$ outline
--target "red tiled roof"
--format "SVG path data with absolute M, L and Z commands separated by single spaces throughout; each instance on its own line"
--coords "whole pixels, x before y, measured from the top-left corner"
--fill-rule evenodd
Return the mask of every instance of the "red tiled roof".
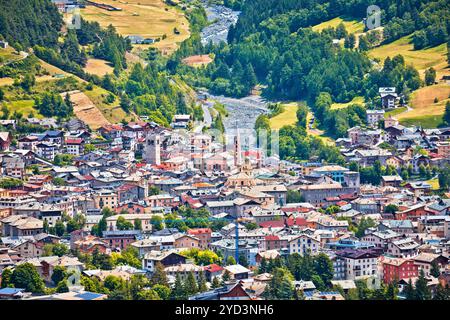
M 133 188 L 134 187 L 135 187 L 134 185 L 130 184 L 125 184 L 117 188 L 118 191 L 127 191 Z
M 261 156 L 261 151 L 253 150 L 247 150 L 249 151 L 244 151 L 243 154 L 244 157 L 248 157 L 255 156 L 253 157 L 260 158 Z
M 342 194 L 344 195 L 340 195 L 339 198 L 342 200 L 349 200 L 356 199 L 356 196 L 353 194 Z
M 34 189 L 40 189 L 41 187 L 41 186 L 33 184 L 27 183 L 26 184 L 25 182 L 24 187 Z
M 197 228 L 195 229 L 190 229 L 188 230 L 188 234 L 195 235 L 197 234 L 212 233 L 212 230 L 209 228 Z
M 311 209 L 303 207 L 285 207 L 280 209 L 282 210 L 282 211 L 287 213 L 288 212 L 293 212 L 306 213 L 310 211 L 311 211 Z
M 268 241 L 277 241 L 281 239 L 278 236 L 274 235 L 267 235 L 266 237 L 265 235 L 265 240 Z
M 101 129 L 102 129 L 106 131 L 110 131 L 114 130 L 118 131 L 122 131 L 123 129 L 121 125 L 113 124 L 111 125 L 105 125 L 100 128 Z
M 216 264 L 212 264 L 204 267 L 205 271 L 211 272 L 212 273 L 219 272 L 223 270 L 224 270 L 224 268 Z
M 66 139 L 66 144 L 81 144 L 83 140 L 80 138 L 75 138 L 71 139 Z
M 295 225 L 298 226 L 307 226 L 307 220 L 303 218 L 299 217 L 295 218 L 293 217 L 289 217 L 287 220 L 288 227 L 289 226 Z
M 276 228 L 284 227 L 285 226 L 284 221 L 280 220 L 275 220 L 271 221 L 265 221 L 258 224 L 263 228 L 267 228 L 271 227 Z
M 11 196 L 20 195 L 25 195 L 29 193 L 28 191 L 21 190 L 17 190 L 18 189 L 14 190 L 10 190 L 10 194 Z

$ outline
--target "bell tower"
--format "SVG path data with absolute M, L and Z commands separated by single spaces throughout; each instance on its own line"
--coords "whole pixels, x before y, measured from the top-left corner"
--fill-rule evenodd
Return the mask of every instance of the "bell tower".
M 144 152 L 144 158 L 148 164 L 160 165 L 161 163 L 160 151 L 161 147 L 161 139 L 160 135 L 152 132 L 148 132 L 146 136 Z

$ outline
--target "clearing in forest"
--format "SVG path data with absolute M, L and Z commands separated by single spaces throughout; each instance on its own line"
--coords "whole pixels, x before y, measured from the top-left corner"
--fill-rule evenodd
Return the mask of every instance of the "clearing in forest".
M 326 28 L 331 27 L 335 28 L 341 23 L 343 23 L 348 33 L 363 33 L 364 29 L 364 24 L 360 21 L 357 20 L 353 18 L 343 17 L 336 17 L 336 18 L 326 21 L 312 27 L 313 31 L 320 31 Z
M 388 44 L 380 46 L 370 50 L 368 53 L 370 58 L 378 58 L 382 63 L 388 56 L 391 57 L 400 54 L 404 57 L 406 64 L 411 64 L 420 72 L 422 79 L 424 76 L 425 70 L 431 67 L 437 70 L 437 80 L 441 79 L 443 75 L 450 75 L 450 68 L 448 67 L 447 56 L 447 47 L 445 43 L 434 47 L 421 49 L 422 50 L 414 50 L 413 44 L 411 42 L 411 35 L 408 35 Z
M 110 123 L 100 111 L 86 94 L 80 91 L 75 91 L 73 92 L 69 92 L 70 98 L 74 105 L 74 112 L 77 118 L 78 118 L 87 124 L 92 129 L 96 129 L 102 126 Z
M 98 76 L 103 77 L 104 75 L 113 73 L 114 69 L 109 62 L 106 61 L 101 59 L 96 59 L 92 58 L 87 60 L 87 64 L 83 70 L 87 73 Z
M 272 130 L 278 130 L 282 127 L 286 125 L 293 125 L 297 122 L 297 118 L 296 113 L 298 109 L 298 103 L 296 102 L 293 102 L 289 103 L 283 103 L 282 106 L 284 110 L 283 111 L 283 112 L 277 115 L 270 119 L 270 125 Z
M 365 104 L 364 97 L 359 96 L 355 96 L 350 102 L 344 103 L 333 103 L 330 107 L 331 110 L 338 109 L 340 109 L 348 107 L 349 105 L 356 104 L 364 105 Z
M 168 5 L 161 0 L 132 0 L 128 1 L 101 0 L 97 1 L 99 2 L 121 8 L 121 11 L 110 11 L 90 5 L 81 10 L 81 14 L 87 21 L 97 21 L 101 26 L 106 27 L 112 24 L 120 34 L 125 36 L 132 35 L 137 35 L 145 38 L 162 39 L 153 45 L 162 51 L 163 54 L 168 54 L 174 51 L 179 43 L 188 38 L 190 34 L 189 29 L 189 24 L 182 11 L 173 6 Z M 175 27 L 179 33 L 174 32 Z
M 436 127 L 441 124 L 446 102 L 449 101 L 450 91 L 450 85 L 443 83 L 441 83 L 436 85 L 428 86 L 418 89 L 411 94 L 410 102 L 412 110 L 399 114 L 395 117 L 403 124 L 408 125 L 420 125 L 427 128 L 431 128 Z M 437 97 L 437 102 L 434 101 Z

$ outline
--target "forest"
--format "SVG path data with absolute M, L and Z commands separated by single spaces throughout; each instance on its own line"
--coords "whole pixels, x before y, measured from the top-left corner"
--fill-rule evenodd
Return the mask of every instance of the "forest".
M 59 31 L 63 25 L 63 21 L 56 7 L 48 0 L 0 0 L 0 6 L 2 9 L 0 12 L 0 35 L 18 50 L 36 45 L 52 47 L 56 46 L 58 42 L 58 37 Z
M 263 96 L 273 100 L 298 100 L 305 99 L 313 102 L 321 92 L 327 92 L 331 95 L 333 102 L 349 102 L 356 96 L 364 96 L 368 105 L 375 105 L 378 86 L 395 86 L 407 99 L 409 93 L 422 85 L 419 74 L 410 66 L 396 64 L 395 70 L 386 69 L 380 72 L 366 56 L 365 51 L 372 46 L 397 39 L 400 35 L 382 35 L 376 30 L 361 36 L 361 48 L 355 48 L 356 39 L 341 25 L 336 28 L 327 28 L 319 32 L 314 32 L 309 26 L 343 14 L 360 20 L 365 15 L 368 1 L 282 1 L 258 0 L 242 4 L 242 12 L 236 25 L 230 29 L 227 44 L 201 46 L 200 39 L 192 36 L 179 54 L 183 56 L 202 53 L 214 56 L 214 61 L 205 68 L 195 70 L 179 64 L 169 62 L 168 67 L 174 73 L 182 74 L 185 80 L 194 86 L 208 88 L 212 93 L 240 97 L 247 96 L 256 83 L 264 85 Z M 382 21 L 389 31 L 392 18 L 407 16 L 411 5 L 419 8 L 428 19 L 423 17 L 420 32 L 430 27 L 434 30 L 443 30 L 443 37 L 429 41 L 429 45 L 448 40 L 447 26 L 429 27 L 432 19 L 441 21 L 443 10 L 441 1 L 423 3 L 419 1 L 405 1 L 404 5 L 397 6 L 395 1 L 383 1 L 379 5 L 390 10 L 382 10 Z M 333 45 L 332 39 L 337 38 L 346 38 L 344 47 Z M 391 74 L 385 79 L 381 78 L 388 72 Z
M 413 33 L 413 45 L 418 48 L 448 41 L 448 14 L 445 0 L 428 1 L 418 0 L 401 1 L 383 0 L 376 4 L 381 8 L 381 24 L 385 27 L 383 31 L 371 31 L 360 38 L 360 47 L 356 47 L 356 37 L 347 31 L 343 25 L 316 32 L 310 27 L 338 16 L 350 17 L 358 21 L 366 17 L 366 8 L 372 3 L 367 0 L 299 0 L 260 0 L 250 1 L 226 0 L 222 4 L 242 11 L 237 24 L 229 30 L 228 43 L 201 45 L 200 31 L 208 24 L 205 11 L 200 5 L 194 5 L 185 12 L 190 23 L 191 35 L 171 57 L 163 58 L 153 50 L 149 50 L 147 67 L 134 67 L 124 72 L 128 68 L 124 53 L 132 49 L 129 41 L 119 35 L 113 27 L 102 28 L 95 22 L 81 21 L 82 29 L 61 33 L 61 18 L 49 0 L 19 1 L 8 4 L 0 15 L 0 33 L 4 38 L 21 47 L 33 47 L 36 56 L 64 70 L 103 87 L 119 96 L 122 108 L 126 111 L 149 116 L 160 124 L 168 125 L 174 112 L 186 112 L 196 114 L 195 106 L 186 103 L 185 94 L 169 78 L 175 76 L 195 87 L 206 87 L 211 93 L 239 97 L 247 96 L 257 84 L 262 85 L 262 95 L 269 100 L 305 100 L 314 112 L 319 125 L 331 137 L 342 137 L 350 126 L 364 124 L 365 118 L 363 106 L 352 105 L 344 110 L 332 110 L 331 103 L 347 103 L 357 96 L 363 97 L 368 108 L 374 108 L 378 103 L 378 86 L 394 86 L 406 103 L 410 93 L 423 85 L 418 72 L 412 66 L 406 65 L 403 56 L 388 58 L 376 65 L 368 57 L 365 51 L 375 45 L 392 41 L 404 35 Z M 89 57 L 107 60 L 114 66 L 114 74 L 102 78 L 86 74 L 83 69 Z M 208 54 L 215 59 L 205 68 L 192 68 L 183 64 L 181 59 L 194 54 Z M 335 38 L 345 39 L 344 46 L 332 44 Z M 19 10 L 25 14 L 16 14 Z

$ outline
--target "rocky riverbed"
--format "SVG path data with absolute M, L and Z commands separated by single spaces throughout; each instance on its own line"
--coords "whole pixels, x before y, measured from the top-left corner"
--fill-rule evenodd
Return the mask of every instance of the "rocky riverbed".
M 268 112 L 267 104 L 260 96 L 250 96 L 239 99 L 221 96 L 217 96 L 202 92 L 207 95 L 208 99 L 217 101 L 225 105 L 229 115 L 223 119 L 225 130 L 230 131 L 236 128 L 245 129 L 254 129 L 254 125 L 257 118 L 260 114 Z M 206 1 L 201 1 L 207 13 L 208 21 L 214 22 L 201 31 L 202 44 L 206 44 L 211 41 L 215 44 L 225 41 L 226 43 L 229 27 L 237 22 L 240 12 L 232 10 L 222 5 L 208 5 Z
M 213 44 L 217 44 L 222 41 L 226 42 L 228 33 L 229 27 L 237 22 L 240 11 L 233 11 L 233 10 L 221 5 L 208 5 L 206 1 L 201 1 L 206 11 L 207 15 L 208 21 L 213 22 L 208 26 L 202 30 L 201 35 L 201 40 L 204 45 L 212 41 Z
M 226 130 L 231 130 L 235 128 L 246 129 L 254 129 L 254 125 L 256 120 L 259 115 L 268 112 L 267 103 L 259 96 L 250 96 L 239 99 L 221 96 L 218 96 L 207 94 L 209 100 L 214 100 L 224 105 L 228 112 L 228 117 L 223 118 L 223 122 Z

